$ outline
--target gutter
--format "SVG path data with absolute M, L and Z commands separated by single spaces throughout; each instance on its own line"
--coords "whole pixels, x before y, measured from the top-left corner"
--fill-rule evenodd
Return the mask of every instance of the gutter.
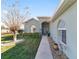
M 72 6 L 77 0 L 63 0 L 62 3 L 61 2 L 55 13 L 53 16 L 54 17 L 51 17 L 52 22 L 53 22 L 60 16 L 67 10 L 68 10 L 68 8 Z

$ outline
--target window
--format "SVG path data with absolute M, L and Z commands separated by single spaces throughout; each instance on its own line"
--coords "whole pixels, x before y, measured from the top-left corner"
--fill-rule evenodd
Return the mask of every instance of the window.
M 58 24 L 58 28 L 60 37 L 58 38 L 60 38 L 62 43 L 67 44 L 66 39 L 67 39 L 66 36 L 66 30 L 67 30 L 65 21 L 61 19 L 62 20 L 59 20 Z
M 66 30 L 62 30 L 62 42 L 66 44 Z

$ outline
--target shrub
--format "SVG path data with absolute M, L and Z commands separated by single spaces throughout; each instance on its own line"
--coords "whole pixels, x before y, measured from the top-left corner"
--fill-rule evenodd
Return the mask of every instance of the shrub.
M 8 34 L 10 35 L 6 35 L 2 37 L 1 36 L 1 41 L 13 40 L 13 35 L 12 35 Z
M 22 34 L 23 32 L 23 30 L 18 30 L 18 33 Z
M 36 32 L 37 33 L 26 33 L 22 34 L 25 36 L 36 37 L 34 38 L 40 37 L 40 34 Z
M 48 37 L 50 37 L 50 33 L 48 33 Z

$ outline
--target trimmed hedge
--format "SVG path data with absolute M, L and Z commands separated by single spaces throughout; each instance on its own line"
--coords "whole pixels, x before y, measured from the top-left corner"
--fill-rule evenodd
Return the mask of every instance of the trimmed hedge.
M 36 38 L 40 38 L 40 34 L 38 33 L 21 33 L 23 34 L 18 34 L 17 37 L 19 39 L 23 39 L 25 36 L 28 37 Z
M 22 35 L 26 36 L 25 35 L 27 36 L 34 37 L 40 37 L 40 34 L 38 33 L 25 33 Z
M 40 34 L 38 33 L 25 33 L 21 34 L 17 34 L 17 39 L 23 39 L 26 35 L 26 37 L 39 38 L 40 38 Z M 8 34 L 6 35 L 2 37 L 1 36 L 1 41 L 13 40 L 13 35 L 12 34 Z
M 13 40 L 13 35 L 4 35 L 6 36 L 1 37 L 1 41 Z
M 18 30 L 18 33 L 21 34 L 22 34 L 24 30 Z

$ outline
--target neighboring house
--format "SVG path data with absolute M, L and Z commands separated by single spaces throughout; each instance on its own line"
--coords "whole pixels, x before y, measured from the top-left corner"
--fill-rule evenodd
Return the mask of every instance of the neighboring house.
M 1 21 L 1 34 L 7 34 L 12 33 L 8 27 L 3 23 Z M 20 30 L 24 30 L 24 25 L 23 23 L 20 27 Z
M 8 33 L 10 32 L 9 29 L 2 26 L 1 27 L 1 34 Z
M 60 47 L 61 51 L 63 51 L 69 59 L 77 59 L 77 4 L 76 0 L 63 0 L 63 1 L 60 5 L 56 11 L 56 12 L 52 18 L 52 21 L 50 21 L 50 33 L 53 40 L 57 43 L 58 43 L 59 47 Z
M 1 34 L 10 33 L 10 31 L 7 27 L 6 25 L 5 27 L 5 24 L 1 22 Z
M 24 25 L 23 23 L 20 27 L 21 28 L 19 29 L 24 31 Z
M 49 30 L 49 23 L 50 17 L 42 16 L 40 17 L 32 18 L 25 22 L 24 25 L 24 32 L 31 33 L 37 32 L 41 32 L 42 34 L 46 34 Z
M 40 32 L 40 24 L 39 20 L 35 19 L 36 18 L 32 18 L 30 19 L 24 23 L 24 32 L 31 33 L 36 32 Z

